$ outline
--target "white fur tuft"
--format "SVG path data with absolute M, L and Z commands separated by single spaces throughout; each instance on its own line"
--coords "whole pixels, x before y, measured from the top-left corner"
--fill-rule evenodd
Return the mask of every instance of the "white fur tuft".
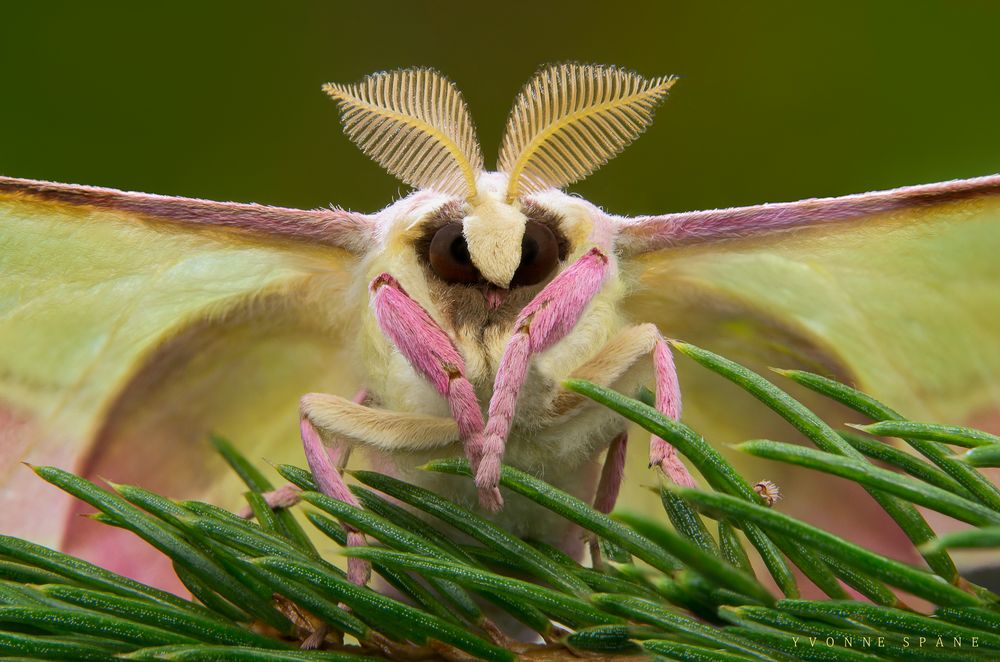
M 512 279 L 521 259 L 521 243 L 527 221 L 526 216 L 513 206 L 506 204 L 494 197 L 487 197 L 465 218 L 463 231 L 472 260 L 482 275 L 488 280 L 499 287 L 506 288 Z

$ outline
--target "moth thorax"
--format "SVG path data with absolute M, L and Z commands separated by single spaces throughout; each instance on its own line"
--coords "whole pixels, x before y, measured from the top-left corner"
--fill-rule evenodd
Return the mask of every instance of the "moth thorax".
M 468 216 L 464 219 L 463 232 L 472 261 L 483 277 L 498 287 L 507 288 L 519 266 L 521 259 L 521 245 L 527 221 L 526 216 L 517 208 L 503 202 L 500 198 L 491 196 L 482 196 L 476 202 Z

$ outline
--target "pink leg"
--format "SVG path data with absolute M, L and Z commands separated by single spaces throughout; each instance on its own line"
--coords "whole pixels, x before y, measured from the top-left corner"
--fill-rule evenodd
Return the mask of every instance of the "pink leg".
M 434 385 L 437 391 L 447 399 L 453 417 L 458 425 L 459 437 L 467 451 L 481 446 L 484 423 L 483 415 L 472 385 L 465 376 L 466 370 L 463 358 L 448 336 L 419 304 L 407 295 L 399 283 L 390 275 L 383 273 L 374 279 L 370 286 L 373 307 L 376 318 L 383 332 L 407 359 L 412 366 Z
M 276 489 L 263 493 L 266 504 L 273 509 L 289 508 L 299 503 L 301 490 L 295 485 L 288 483 Z M 331 460 L 338 470 L 342 470 L 346 465 L 349 459 L 351 451 L 349 446 L 330 448 Z M 369 398 L 367 389 L 362 388 L 355 394 L 353 401 L 358 404 L 362 404 Z M 248 519 L 253 516 L 250 508 L 246 507 L 238 514 L 243 518 Z
M 594 501 L 594 508 L 603 513 L 610 513 L 617 500 L 624 474 L 627 451 L 628 436 L 627 432 L 623 432 L 612 441 L 607 452 Z
M 300 422 L 301 435 L 306 459 L 318 487 L 323 494 L 360 508 L 360 503 L 350 491 L 343 479 L 341 472 L 350 454 L 350 448 L 342 444 L 335 444 L 328 449 L 323 443 L 319 433 L 307 417 L 303 416 Z M 370 564 L 362 559 L 350 558 L 348 562 L 348 579 L 354 583 L 361 585 L 366 584 L 370 577 Z M 347 526 L 347 546 L 363 546 L 367 544 L 364 535 L 352 527 Z M 367 398 L 367 391 L 361 390 L 355 398 L 356 402 L 361 403 Z
M 284 509 L 292 507 L 300 502 L 300 488 L 290 483 L 288 483 L 276 489 L 263 493 L 262 496 L 269 507 L 273 509 Z M 249 506 L 245 506 L 238 514 L 241 518 L 248 519 L 253 518 L 253 511 Z
M 656 385 L 656 409 L 676 420 L 680 417 L 681 402 L 678 383 L 669 346 L 664 340 L 655 325 L 648 323 L 625 329 L 607 343 L 589 360 L 571 373 L 572 378 L 589 380 L 600 385 L 611 387 L 642 356 L 652 353 Z M 650 467 L 657 466 L 674 482 L 687 486 L 694 485 L 694 481 L 678 457 L 675 449 L 660 438 L 653 436 L 650 441 Z M 581 397 L 565 392 L 555 397 L 554 408 L 561 414 L 566 414 L 583 401 Z
M 593 506 L 599 512 L 610 513 L 617 500 L 624 473 L 628 439 L 627 431 L 615 437 L 610 443 L 601 469 Z M 580 542 L 585 542 L 590 552 L 592 568 L 600 570 L 604 567 L 598 536 L 574 524 L 566 532 L 559 548 L 573 558 L 580 560 L 582 551 Z
M 608 257 L 597 248 L 593 248 L 576 262 L 556 277 L 522 310 L 515 323 L 516 332 L 507 344 L 499 366 L 489 410 L 489 416 L 481 447 L 471 447 L 469 453 L 476 475 L 482 507 L 494 511 L 499 510 L 504 504 L 498 488 L 500 466 L 516 405 L 527 372 L 530 356 L 545 350 L 563 338 L 575 325 L 586 307 L 603 283 L 607 271 Z
M 595 497 L 593 507 L 601 513 L 611 513 L 617 500 L 624 474 L 627 451 L 628 436 L 627 432 L 623 432 L 612 441 L 607 451 Z M 592 567 L 599 570 L 603 568 L 603 562 L 598 537 L 590 532 L 588 536 Z
M 680 391 L 675 367 L 670 349 L 662 337 L 658 335 L 653 352 L 657 410 L 675 420 L 679 420 L 681 413 Z M 675 448 L 663 439 L 654 435 L 650 442 L 650 467 L 658 466 L 668 478 L 677 484 L 686 487 L 696 487 L 694 480 L 680 459 Z

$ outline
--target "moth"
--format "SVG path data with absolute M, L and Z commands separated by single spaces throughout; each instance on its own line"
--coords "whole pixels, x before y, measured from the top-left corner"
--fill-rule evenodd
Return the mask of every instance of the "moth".
M 47 517 L 34 517 L 41 489 L 14 460 L 57 463 L 89 475 L 140 476 L 148 487 L 211 496 L 217 482 L 196 445 L 209 427 L 255 443 L 258 456 L 295 445 L 289 431 L 297 410 L 307 455 L 331 492 L 352 500 L 336 469 L 355 447 L 366 451 L 381 468 L 481 509 L 517 535 L 571 547 L 560 524 L 497 488 L 500 461 L 525 469 L 607 511 L 621 489 L 628 435 L 623 419 L 562 389 L 562 380 L 577 376 L 630 393 L 640 384 L 654 384 L 658 409 L 675 418 L 682 413 L 678 383 L 666 334 L 778 349 L 793 362 L 824 366 L 895 402 L 908 402 L 946 419 L 968 420 L 1000 401 L 996 376 L 1000 371 L 1000 175 L 835 198 L 626 219 L 564 191 L 621 152 L 648 127 L 675 78 L 647 78 L 613 66 L 564 64 L 542 68 L 519 93 L 510 112 L 495 171 L 488 171 L 466 106 L 455 84 L 428 68 L 376 73 L 355 84 L 324 86 L 339 106 L 345 133 L 362 151 L 415 191 L 376 213 L 292 209 L 161 196 L 0 177 L 0 415 L 4 474 L 0 529 L 95 555 L 119 543 L 77 527 L 70 504 L 45 493 Z M 475 483 L 416 470 L 431 457 L 467 454 L 475 470 Z M 650 441 L 649 464 L 682 484 L 692 479 L 668 443 Z

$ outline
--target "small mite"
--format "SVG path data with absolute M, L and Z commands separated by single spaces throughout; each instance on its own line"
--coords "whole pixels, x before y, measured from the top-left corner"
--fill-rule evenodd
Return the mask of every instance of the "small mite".
M 756 493 L 762 497 L 768 507 L 773 506 L 777 501 L 781 499 L 780 489 L 775 483 L 769 480 L 761 480 L 753 485 Z

